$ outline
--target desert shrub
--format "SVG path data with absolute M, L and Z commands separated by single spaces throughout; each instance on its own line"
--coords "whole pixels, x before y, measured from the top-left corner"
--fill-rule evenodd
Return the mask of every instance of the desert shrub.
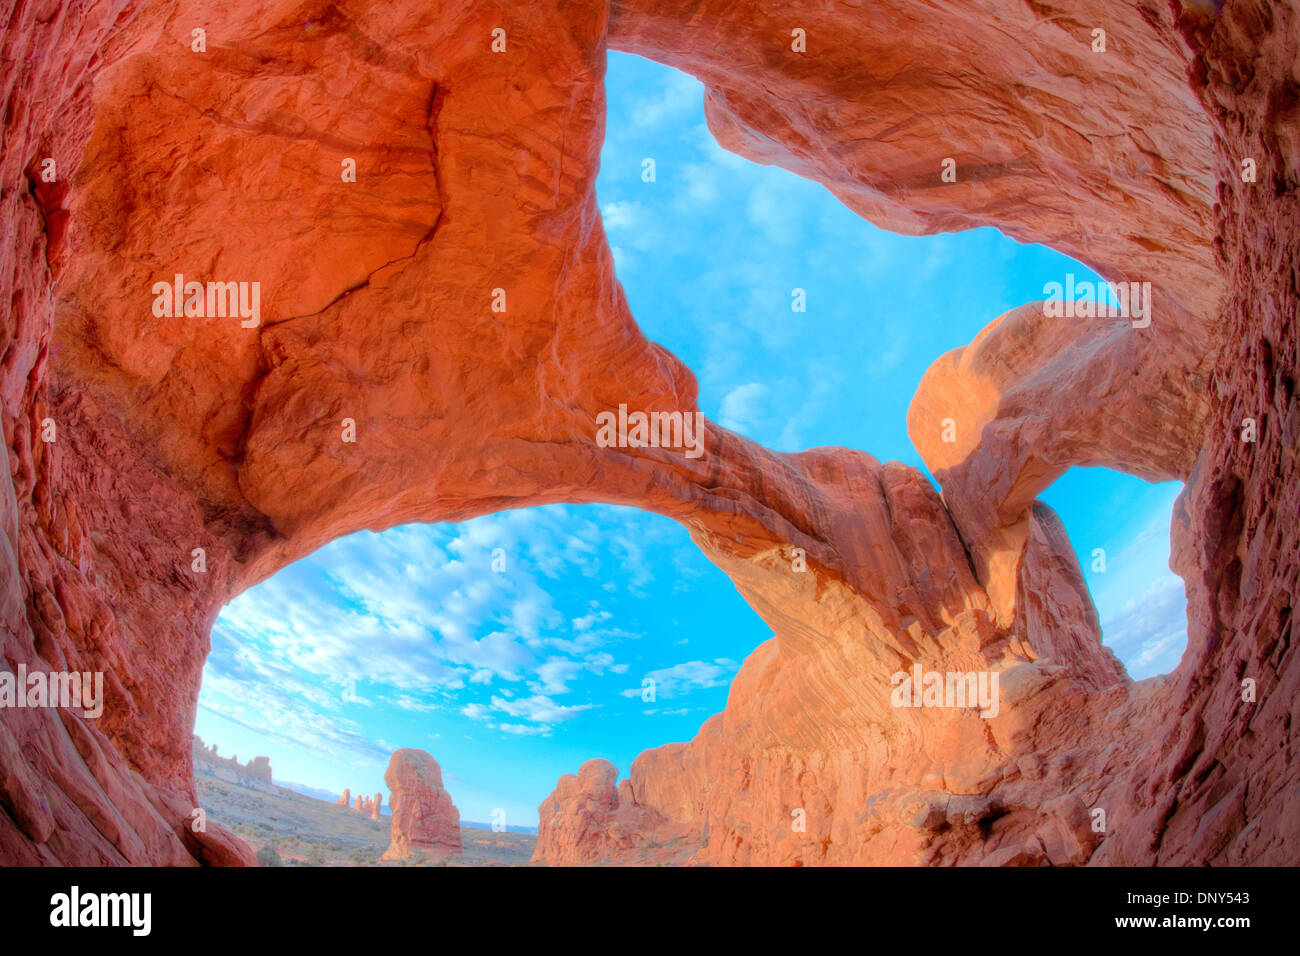
M 276 867 L 283 866 L 284 864 L 275 847 L 271 844 L 267 844 L 257 851 L 256 856 L 259 866 L 266 867 Z

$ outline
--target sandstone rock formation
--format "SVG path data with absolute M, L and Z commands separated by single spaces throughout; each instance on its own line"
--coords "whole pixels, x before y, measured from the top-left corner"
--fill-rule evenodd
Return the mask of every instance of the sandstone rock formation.
M 193 738 L 193 755 L 195 772 L 203 771 L 226 781 L 245 787 L 269 792 L 273 790 L 274 786 L 269 758 L 265 756 L 258 756 L 249 761 L 246 765 L 239 762 L 236 755 L 225 759 L 217 754 L 217 744 L 208 749 L 196 734 Z
M 51 16 L 44 4 L 12 5 L 5 18 L 0 196 L 0 413 L 10 468 L 0 472 L 0 647 L 6 668 L 102 671 L 107 698 L 102 719 L 39 708 L 0 711 L 0 863 L 253 864 L 247 847 L 216 825 L 192 833 L 194 711 L 211 624 L 226 600 L 297 558 L 347 532 L 560 501 L 636 505 L 680 520 L 775 632 L 738 674 L 727 706 L 690 741 L 642 753 L 615 792 L 608 766 L 588 764 L 546 803 L 537 859 L 568 863 L 629 854 L 629 826 L 716 863 L 1295 863 L 1297 852 L 1294 596 L 1300 571 L 1297 366 L 1300 17 L 1293 1 L 1227 0 L 1216 11 L 1176 1 L 885 0 L 862 6 L 625 0 L 501 5 L 73 0 Z M 1151 281 L 1161 306 L 1150 328 L 1044 322 L 1032 306 L 1011 313 L 928 373 L 911 411 L 910 428 L 944 495 L 913 469 L 840 448 L 779 455 L 710 424 L 703 458 L 594 444 L 594 415 L 611 407 L 694 411 L 696 382 L 684 365 L 640 334 L 617 281 L 595 199 L 605 44 L 687 68 L 707 83 L 709 125 L 724 146 L 820 180 L 862 216 L 910 233 L 990 225 L 1073 254 L 1112 280 Z M 1133 685 L 1099 642 L 1096 615 L 1059 522 L 1034 496 L 1067 466 L 1092 463 L 1188 483 L 1176 509 L 1172 564 L 1188 585 L 1188 651 L 1173 675 Z M 999 716 L 890 707 L 890 677 L 913 668 L 998 672 L 1003 690 Z M 150 290 L 179 273 L 196 280 L 260 282 L 259 321 L 154 315 Z M 427 832 L 402 798 L 394 802 L 394 835 Z M 934 439 L 943 418 L 958 421 L 957 448 Z M 506 22 L 507 53 L 490 53 L 491 30 Z M 1090 50 L 1095 25 L 1111 38 L 1106 54 Z M 507 316 L 491 312 L 493 289 L 506 291 Z M 193 23 L 206 28 L 205 52 L 191 49 Z M 1259 424 L 1258 441 L 1239 440 L 1245 418 Z M 807 53 L 790 49 L 793 28 L 806 30 Z M 956 159 L 957 182 L 940 179 L 943 158 Z M 1105 833 L 1084 824 L 1105 809 Z
M 637 805 L 626 790 L 618 791 L 618 769 L 607 760 L 593 759 L 584 763 L 577 774 L 567 774 L 561 778 L 554 793 L 539 806 L 539 844 L 551 848 L 545 860 L 552 864 L 580 863 L 627 854 L 642 846 L 650 834 L 662 828 L 664 821 L 657 812 Z
M 336 805 L 348 808 L 351 806 L 351 793 L 350 788 L 345 788 L 342 795 L 338 801 L 336 801 Z
M 994 225 L 1020 241 L 1044 242 L 1115 278 L 1155 281 L 1183 318 L 1212 313 L 1222 284 L 1208 245 L 1214 190 L 1213 124 L 1187 80 L 1186 46 L 1177 33 L 1178 2 L 1119 3 L 1112 0 L 1018 3 L 1001 0 L 878 0 L 869 4 L 739 4 L 722 0 L 613 0 L 609 25 L 611 46 L 683 69 L 705 82 L 708 127 L 723 146 L 760 162 L 779 165 L 824 184 L 850 208 L 882 227 L 911 235 Z M 1110 41 L 1104 54 L 1093 52 L 1093 29 L 1104 28 Z M 956 182 L 940 177 L 944 158 L 956 160 Z M 794 50 L 793 29 L 803 30 L 805 52 Z
M 390 806 L 392 811 L 391 842 L 381 859 L 399 860 L 426 855 L 460 854 L 462 847 L 458 812 L 449 793 L 443 788 L 441 770 L 436 760 L 424 750 L 403 748 L 392 755 L 384 778 L 390 789 Z
M 981 584 L 992 598 L 1002 623 L 1012 623 L 1017 575 L 1015 569 L 1026 542 L 1029 512 L 1037 496 L 1073 465 L 1104 466 L 1155 481 L 1189 478 L 1206 425 L 1205 376 L 1183 367 L 1175 374 L 1159 356 L 1169 339 L 1161 327 L 1137 328 L 1126 318 L 1047 318 L 1042 303 L 1029 303 L 994 321 L 969 345 L 939 358 L 924 375 L 909 412 L 909 435 L 944 491 L 944 502 L 969 549 Z M 1102 412 L 1089 396 L 1113 396 L 1116 403 Z
M 382 809 L 382 793 L 376 793 L 371 803 L 370 810 L 370 815 L 372 819 L 377 820 L 380 818 Z

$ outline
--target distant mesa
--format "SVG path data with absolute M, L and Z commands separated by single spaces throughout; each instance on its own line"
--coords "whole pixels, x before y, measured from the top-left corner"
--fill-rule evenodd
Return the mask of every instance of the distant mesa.
M 459 813 L 443 784 L 440 766 L 432 756 L 423 750 L 407 748 L 394 752 L 384 778 L 390 789 L 390 807 L 392 815 L 390 848 L 381 856 L 383 860 L 417 859 L 424 856 L 457 855 L 462 852 Z
M 269 792 L 274 786 L 270 761 L 267 756 L 256 756 L 246 764 L 241 764 L 236 754 L 228 758 L 219 756 L 217 745 L 206 746 L 201 737 L 194 735 L 192 739 L 192 749 L 195 772 L 209 774 L 227 782 Z

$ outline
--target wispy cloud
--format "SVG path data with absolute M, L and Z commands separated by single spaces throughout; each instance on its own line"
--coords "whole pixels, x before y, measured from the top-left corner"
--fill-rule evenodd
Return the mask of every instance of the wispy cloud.
M 736 662 L 725 658 L 720 658 L 711 662 L 694 660 L 667 667 L 649 671 L 644 677 L 654 680 L 655 699 L 668 699 L 684 696 L 696 690 L 720 686 L 728 682 L 740 667 Z M 645 687 L 623 689 L 622 695 L 628 697 L 641 697 Z

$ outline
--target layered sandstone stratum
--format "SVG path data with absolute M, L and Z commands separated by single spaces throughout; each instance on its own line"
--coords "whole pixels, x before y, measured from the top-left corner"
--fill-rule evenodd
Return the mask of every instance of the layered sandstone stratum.
M 727 707 L 691 740 L 642 753 L 621 784 L 610 764 L 588 763 L 543 805 L 537 859 L 555 863 L 627 858 L 637 839 L 691 846 L 700 863 L 1295 864 L 1300 843 L 1295 737 L 1300 699 L 1293 605 L 1300 565 L 1296 314 L 1300 306 L 1300 15 L 1293 0 L 882 0 L 867 5 L 660 0 L 405 3 L 155 0 L 4 2 L 0 255 L 0 405 L 9 465 L 0 481 L 0 620 L 5 668 L 103 672 L 104 716 L 44 707 L 0 710 L 0 863 L 252 864 L 249 848 L 215 824 L 196 834 L 190 733 L 211 624 L 225 601 L 325 542 L 348 533 L 559 501 L 631 504 L 678 519 L 775 632 L 736 677 Z M 1053 320 L 1032 304 L 997 319 L 970 346 L 936 360 L 912 403 L 908 426 L 943 495 L 914 469 L 837 447 L 780 455 L 709 423 L 698 460 L 664 448 L 598 448 L 591 423 L 608 408 L 695 411 L 694 376 L 638 330 L 614 273 L 593 190 L 603 131 L 602 77 L 607 46 L 667 62 L 704 80 L 710 129 L 726 148 L 820 181 L 869 221 L 912 234 L 987 225 L 1070 253 L 1112 281 L 1150 282 L 1159 307 L 1152 323 Z M 1058 519 L 1035 497 L 1068 467 L 1093 464 L 1187 484 L 1174 513 L 1173 565 L 1188 587 L 1188 650 L 1172 675 L 1134 684 L 1100 642 L 1096 613 Z M 915 669 L 999 674 L 999 714 L 890 707 L 890 674 Z M 260 282 L 260 304 L 245 317 L 177 318 L 152 312 L 155 285 L 186 280 Z

